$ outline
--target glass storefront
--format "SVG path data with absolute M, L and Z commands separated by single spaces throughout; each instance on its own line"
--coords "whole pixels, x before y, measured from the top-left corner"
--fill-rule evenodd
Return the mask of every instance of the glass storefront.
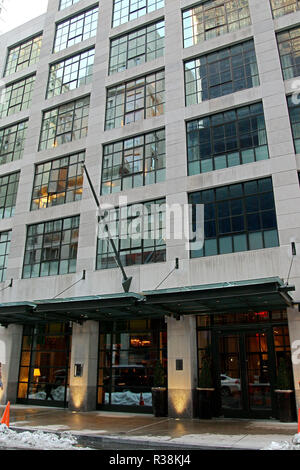
M 167 375 L 167 336 L 166 325 L 163 320 L 143 319 L 139 320 L 108 322 L 101 322 L 100 327 L 98 384 L 98 408 L 115 409 L 121 409 L 125 411 L 133 410 L 141 412 L 151 412 L 152 402 L 151 388 L 153 385 L 153 379 L 154 367 L 157 361 L 161 361 Z
M 17 403 L 30 403 L 51 406 L 67 406 L 69 390 L 69 363 L 71 347 L 71 335 L 72 331 L 68 324 L 52 323 L 45 325 L 40 325 L 35 327 L 29 326 L 24 326 L 23 335 L 21 359 L 20 364 Z
M 288 366 L 292 378 L 291 354 L 286 313 L 281 311 L 262 311 L 249 313 L 199 316 L 197 320 L 198 352 L 198 368 L 200 373 L 204 357 L 210 361 L 216 394 L 216 415 L 228 417 L 277 417 L 277 403 L 275 393 L 279 362 L 282 357 Z

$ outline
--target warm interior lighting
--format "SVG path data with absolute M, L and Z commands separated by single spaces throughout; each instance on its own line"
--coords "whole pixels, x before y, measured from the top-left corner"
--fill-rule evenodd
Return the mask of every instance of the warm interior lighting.
M 34 377 L 40 377 L 41 375 L 40 369 L 39 368 L 35 368 L 37 369 L 34 369 L 34 375 L 33 373 Z
M 144 347 L 152 345 L 150 340 L 143 340 L 139 338 L 131 338 L 130 341 L 131 346 L 136 347 Z

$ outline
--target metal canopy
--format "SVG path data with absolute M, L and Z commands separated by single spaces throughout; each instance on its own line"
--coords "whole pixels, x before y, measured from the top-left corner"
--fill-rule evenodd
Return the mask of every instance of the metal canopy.
M 148 305 L 167 308 L 171 308 L 174 314 L 184 315 L 185 314 L 205 314 L 239 312 L 253 312 L 265 309 L 266 310 L 284 309 L 293 304 L 293 299 L 287 292 L 294 291 L 296 287 L 285 285 L 282 280 L 277 278 L 270 278 L 222 283 L 205 285 L 182 287 L 162 290 L 144 292 Z
M 12 324 L 34 324 L 56 322 L 65 322 L 69 321 L 81 323 L 88 320 L 126 320 L 140 318 L 157 318 L 168 315 L 206 314 L 239 312 L 244 313 L 265 310 L 285 309 L 293 304 L 293 300 L 288 292 L 296 289 L 292 286 L 287 286 L 279 277 L 262 279 L 183 287 L 150 291 L 146 291 L 141 294 L 131 293 L 124 293 L 57 299 L 40 300 L 32 302 L 23 302 L 0 304 L 0 325 L 5 326 Z

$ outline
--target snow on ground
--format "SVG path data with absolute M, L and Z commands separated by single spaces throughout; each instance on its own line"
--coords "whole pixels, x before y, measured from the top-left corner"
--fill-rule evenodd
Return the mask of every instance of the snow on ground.
M 69 434 L 58 436 L 53 433 L 46 433 L 39 431 L 31 432 L 27 431 L 19 433 L 10 429 L 5 424 L 0 424 L 0 448 L 28 449 L 49 450 L 87 450 L 87 448 L 75 447 L 78 445 L 77 438 Z
M 272 441 L 270 445 L 262 449 L 263 450 L 300 450 L 300 433 L 296 434 L 295 434 L 291 441 L 291 442 L 286 441 L 276 442 Z

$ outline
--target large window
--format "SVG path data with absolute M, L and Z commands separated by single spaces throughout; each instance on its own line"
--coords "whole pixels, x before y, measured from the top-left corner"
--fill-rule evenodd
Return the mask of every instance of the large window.
M 116 407 L 125 410 L 131 407 L 134 411 L 142 407 L 148 409 L 151 413 L 152 399 L 151 388 L 154 384 L 153 380 L 155 365 L 158 360 L 162 363 L 165 373 L 165 381 L 167 385 L 167 338 L 166 323 L 159 319 L 140 319 L 112 322 L 102 321 L 100 325 L 99 358 L 98 385 L 98 405 L 102 407 Z M 140 404 L 141 392 L 145 405 Z
M 88 125 L 89 103 L 89 97 L 86 97 L 73 102 L 68 103 L 48 111 L 45 111 L 43 115 L 41 135 L 40 139 L 39 150 L 44 150 L 85 137 L 87 135 Z
M 35 76 L 31 76 L 13 83 L 6 86 L 4 91 L 3 98 L 0 103 L 0 118 L 2 118 L 16 113 L 20 111 L 28 109 L 30 105 L 32 97 L 33 88 L 35 80 Z
M 69 397 L 69 365 L 71 353 L 71 338 L 72 330 L 68 324 L 56 323 L 33 326 L 28 325 L 24 326 L 18 385 L 18 393 L 17 398 L 19 403 L 28 403 L 43 404 L 44 401 L 48 406 L 51 402 L 56 406 L 62 406 L 66 407 Z
M 291 124 L 294 143 L 295 150 L 296 154 L 300 154 L 300 103 L 295 101 L 299 101 L 298 98 L 294 98 L 294 100 L 292 96 L 287 97 L 290 120 Z
M 277 38 L 278 44 L 281 63 L 283 74 L 285 80 L 298 76 L 300 76 L 300 26 L 277 34 Z
M 82 198 L 83 173 L 82 166 L 85 156 L 85 152 L 76 154 L 36 165 L 34 182 L 31 206 L 31 210 L 37 210 L 79 200 Z
M 73 56 L 50 66 L 49 78 L 47 92 L 47 98 L 62 94 L 80 87 L 91 82 L 93 72 L 93 68 L 95 51 L 94 48 L 83 52 L 75 56 Z
M 118 128 L 131 123 L 137 121 L 161 115 L 164 113 L 165 89 L 165 78 L 164 71 L 160 71 L 137 79 L 129 82 L 112 87 L 107 90 L 106 117 L 106 129 Z
M 0 282 L 4 282 L 6 280 L 6 276 L 7 262 L 10 249 L 11 237 L 11 231 L 8 231 L 4 232 L 0 232 Z
M 203 204 L 205 223 L 204 230 L 205 240 L 203 250 L 191 250 L 191 257 L 208 256 L 273 247 L 279 245 L 275 207 L 273 192 L 272 179 L 268 177 L 262 179 L 205 190 L 190 194 L 189 199 L 190 204 Z
M 94 7 L 93 9 L 84 12 L 66 20 L 58 24 L 56 28 L 56 34 L 54 44 L 54 48 L 53 52 L 58 52 L 64 49 L 72 46 L 92 37 L 96 35 L 98 20 L 98 7 Z
M 209 39 L 222 35 L 226 33 L 235 31 L 251 24 L 250 11 L 249 12 L 248 0 L 210 0 L 194 6 L 183 12 L 183 23 L 184 47 L 189 47 Z
M 0 165 L 4 164 L 20 159 L 22 156 L 24 149 L 25 138 L 28 124 L 27 121 L 24 121 L 5 128 L 0 129 Z
M 166 257 L 166 248 L 165 235 L 166 225 L 165 214 L 166 210 L 165 203 L 165 199 L 162 199 L 153 201 L 110 210 L 105 214 L 105 218 L 99 226 L 104 228 L 100 230 L 101 236 L 98 236 L 97 255 L 97 269 L 117 268 L 113 249 L 108 239 L 103 236 L 105 234 L 104 225 L 107 224 L 113 237 L 123 265 L 125 266 L 145 264 L 165 261 Z
M 111 39 L 110 54 L 110 60 L 109 73 L 112 74 L 127 69 L 163 56 L 164 52 L 164 40 L 165 32 L 164 21 L 160 21 L 129 33 L 112 40 Z
M 240 44 L 222 49 L 204 56 L 185 62 L 185 81 L 186 105 L 190 105 L 200 103 L 203 101 L 215 98 L 259 85 L 259 78 L 253 39 Z
M 0 179 L 0 219 L 12 217 L 14 214 L 16 202 L 18 188 L 19 182 L 19 178 L 20 172 L 16 172 L 8 175 L 1 176 Z
M 7 76 L 18 71 L 20 71 L 38 62 L 40 53 L 42 39 L 42 35 L 39 35 L 11 48 L 9 48 L 7 61 L 5 71 L 5 76 Z
M 75 4 L 79 2 L 81 0 L 60 0 L 59 10 L 62 10 Z
M 274 18 L 275 18 L 297 11 L 300 7 L 300 1 L 298 0 L 270 0 L 272 10 Z
M 76 267 L 79 227 L 79 216 L 71 217 L 28 226 L 25 250 L 23 272 L 23 278 L 30 278 L 72 273 L 76 272 Z
M 237 109 L 227 111 L 192 121 L 187 123 L 188 167 L 188 171 L 189 175 L 197 174 L 266 159 L 268 158 L 268 150 L 264 116 L 262 103 L 257 103 L 249 106 L 245 106 Z
M 101 193 L 108 194 L 132 188 L 160 182 L 165 180 L 165 130 L 159 130 L 143 135 L 128 139 L 104 146 Z
M 156 10 L 160 8 L 164 7 L 164 0 L 114 0 L 113 7 L 113 27 L 115 27 L 130 21 L 138 18 L 146 14 Z

